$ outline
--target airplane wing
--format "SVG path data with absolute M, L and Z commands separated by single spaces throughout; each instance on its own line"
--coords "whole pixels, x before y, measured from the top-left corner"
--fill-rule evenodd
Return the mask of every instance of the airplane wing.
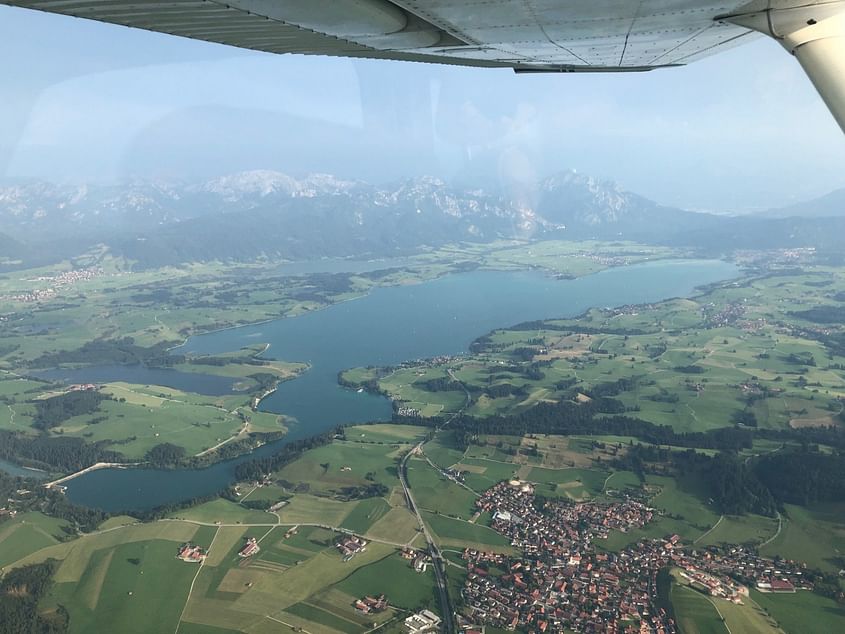
M 565 0 L 0 0 L 5 4 L 90 19 L 271 53 L 296 53 L 512 68 L 519 72 L 565 72 L 640 71 L 686 64 L 751 39 L 759 31 L 776 38 L 795 53 L 845 129 L 845 2 L 837 0 Z M 798 53 L 800 48 L 830 49 L 830 42 L 816 47 L 819 39 L 838 40 L 833 51 L 825 50 L 823 63 Z M 793 42 L 791 36 L 799 31 L 803 35 Z
M 746 28 L 714 20 L 717 16 L 732 13 L 745 3 L 736 1 L 650 0 L 639 2 L 628 0 L 500 0 L 496 1 L 464 0 L 394 1 L 376 0 L 2 0 L 7 4 L 274 53 L 295 53 L 378 58 L 550 71 L 640 70 L 683 64 L 749 38 L 753 33 Z

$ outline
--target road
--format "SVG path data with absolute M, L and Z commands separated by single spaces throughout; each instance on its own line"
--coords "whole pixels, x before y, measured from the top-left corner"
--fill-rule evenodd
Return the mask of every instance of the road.
M 409 547 L 409 543 L 401 543 L 360 534 L 345 528 L 321 523 L 309 523 L 305 522 L 287 523 L 238 523 L 208 522 L 180 518 L 176 518 L 162 518 L 156 521 L 165 522 L 179 522 L 191 524 L 199 526 L 207 526 L 219 528 L 226 527 L 251 528 L 249 527 L 286 528 L 297 526 L 320 528 L 334 532 L 358 537 L 369 542 L 376 542 L 392 546 L 396 548 L 405 548 Z
M 86 468 L 53 481 L 43 484 L 44 488 L 51 488 L 63 484 L 63 483 L 92 471 L 108 468 L 120 468 L 118 469 L 140 466 L 144 464 L 140 462 L 126 463 L 98 462 Z
M 432 559 L 440 601 L 443 624 L 443 633 L 448 634 L 453 634 L 457 631 L 454 611 L 448 591 L 444 559 L 429 531 L 413 498 L 410 487 L 407 482 L 407 461 L 413 453 L 421 453 L 424 442 L 423 440 L 404 456 L 400 465 L 399 477 L 409 509 L 414 513 L 426 539 Z
M 400 464 L 399 477 L 408 507 L 415 515 L 427 542 L 432 559 L 440 601 L 441 611 L 443 621 L 442 625 L 444 634 L 453 634 L 457 632 L 457 627 L 454 609 L 449 595 L 445 568 L 447 563 L 426 525 L 412 494 L 407 478 L 407 464 L 410 457 L 415 454 L 423 455 L 423 445 L 427 441 L 423 440 L 406 453 Z M 464 411 L 471 401 L 471 396 L 464 386 L 467 399 L 463 407 L 452 415 L 443 425 L 436 429 L 437 432 L 445 427 Z M 458 381 L 452 370 L 448 368 L 447 373 L 453 380 Z

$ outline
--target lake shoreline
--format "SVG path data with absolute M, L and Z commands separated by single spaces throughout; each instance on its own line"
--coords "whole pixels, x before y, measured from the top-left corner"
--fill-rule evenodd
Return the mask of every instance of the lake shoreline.
M 271 454 L 286 443 L 321 434 L 333 426 L 390 420 L 393 408 L 388 399 L 353 392 L 338 385 L 335 364 L 352 363 L 344 368 L 366 365 L 384 365 L 445 354 L 466 353 L 468 343 L 492 329 L 529 320 L 553 319 L 568 314 L 572 319 L 592 308 L 655 303 L 677 297 L 695 297 L 700 287 L 736 278 L 742 272 L 734 265 L 718 260 L 668 259 L 621 267 L 614 267 L 570 281 L 554 280 L 547 272 L 481 271 L 444 276 L 426 283 L 379 288 L 361 297 L 371 298 L 367 305 L 357 302 L 353 308 L 343 307 L 349 300 L 299 315 L 300 319 L 278 318 L 271 333 L 275 338 L 286 332 L 284 345 L 272 342 L 274 350 L 281 345 L 285 359 L 302 350 L 302 359 L 319 352 L 307 370 L 262 395 L 261 410 L 300 420 L 283 438 L 234 458 L 214 462 L 206 468 L 174 468 L 172 481 L 194 482 L 179 496 L 160 496 L 140 484 L 147 479 L 158 480 L 162 477 L 145 469 L 125 469 L 113 483 L 106 483 L 107 470 L 98 470 L 75 479 L 69 488 L 69 499 L 86 506 L 87 490 L 98 485 L 119 489 L 117 480 L 140 483 L 129 487 L 151 501 L 138 500 L 137 508 L 158 506 L 152 498 L 166 504 L 208 493 L 212 484 L 196 481 L 199 473 L 222 485 L 231 482 L 235 465 Z M 217 354 L 221 350 L 238 349 L 244 326 L 226 329 L 227 337 L 207 333 L 194 337 L 194 353 Z M 373 331 L 378 350 L 369 349 L 369 341 L 358 341 L 354 330 L 345 331 L 363 320 Z M 474 301 L 474 296 L 495 301 L 492 311 Z M 422 306 L 438 318 L 430 320 L 415 309 Z M 414 318 L 429 331 L 414 331 Z M 381 358 L 379 350 L 384 350 L 390 358 Z M 446 318 L 450 326 L 438 326 Z M 366 354 L 359 359 L 358 348 Z M 345 344 L 353 349 L 340 350 Z M 379 416 L 367 415 L 376 410 Z M 309 335 L 307 328 L 317 329 Z M 409 339 L 406 333 L 417 333 Z

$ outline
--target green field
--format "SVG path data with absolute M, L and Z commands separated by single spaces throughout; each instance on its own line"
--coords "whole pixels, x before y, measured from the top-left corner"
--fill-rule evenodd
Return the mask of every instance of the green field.
M 326 524 L 332 526 L 340 526 L 353 511 L 360 502 L 356 501 L 343 502 L 321 497 L 316 497 L 311 495 L 304 494 L 296 496 L 277 513 L 281 522 L 287 524 L 298 524 L 303 523 Z
M 465 458 L 455 465 L 456 469 L 464 472 L 464 483 L 476 492 L 482 492 L 503 480 L 509 480 L 514 477 L 519 469 L 519 465 L 484 459 L 474 458 Z
M 389 513 L 391 508 L 387 502 L 382 498 L 371 498 L 360 501 L 344 520 L 340 527 L 362 534 L 366 533 L 372 526 Z
M 781 533 L 761 549 L 761 553 L 767 556 L 779 555 L 785 558 L 803 561 L 814 567 L 833 573 L 837 572 L 842 568 L 840 561 L 845 551 L 845 509 L 842 504 L 832 504 L 815 506 L 811 508 L 786 505 L 786 512 Z
M 418 525 L 416 517 L 405 507 L 394 507 L 387 514 L 372 525 L 367 532 L 367 535 L 375 538 L 402 543 L 407 543 L 414 539 L 418 533 Z
M 174 627 L 184 606 L 191 581 L 198 566 L 178 561 L 175 557 L 176 550 L 173 542 L 154 540 L 123 544 L 106 551 L 97 551 L 83 573 L 78 583 L 60 583 L 55 586 L 53 600 L 69 609 L 71 620 L 71 632 L 113 631 L 146 633 L 152 631 L 164 631 Z
M 684 634 L 730 634 L 716 608 L 706 596 L 685 586 L 673 584 L 671 591 L 671 599 L 680 632 Z
M 274 515 L 260 511 L 247 509 L 231 501 L 221 498 L 201 504 L 197 506 L 175 512 L 170 516 L 175 518 L 213 524 L 246 524 L 250 523 L 273 524 L 277 523 L 277 519 Z
M 751 544 L 758 545 L 775 536 L 779 522 L 774 518 L 770 518 L 762 516 L 749 514 L 744 516 L 724 516 L 714 529 L 699 539 L 696 543 L 703 545 L 734 544 Z
M 845 620 L 845 609 L 832 600 L 811 592 L 801 591 L 794 594 L 765 594 L 752 589 L 751 597 L 767 614 L 777 621 L 778 625 L 788 634 L 829 634 L 842 631 Z
M 514 552 L 508 541 L 504 536 L 485 526 L 426 512 L 422 514 L 424 521 L 441 545 L 458 548 L 470 547 L 485 550 L 510 553 Z
M 533 467 L 527 474 L 526 479 L 532 482 L 538 483 L 536 490 L 538 494 L 556 497 L 562 497 L 576 501 L 586 500 L 603 492 L 605 482 L 611 473 L 602 471 L 579 469 L 561 469 L 555 470 L 539 467 Z
M 750 598 L 743 598 L 743 605 L 738 605 L 724 599 L 713 599 L 724 619 L 727 627 L 732 634 L 779 634 L 780 630 L 774 620 L 766 614 L 764 610 Z
M 430 566 L 425 573 L 416 573 L 408 561 L 396 554 L 392 554 L 355 572 L 334 587 L 355 597 L 385 593 L 391 605 L 409 610 L 415 610 L 425 606 L 439 607 L 435 597 L 434 582 L 434 574 Z
M 351 426 L 345 429 L 346 440 L 358 442 L 365 442 L 413 444 L 424 438 L 430 429 L 424 427 L 381 423 L 377 424 Z
M 408 462 L 408 478 L 416 503 L 423 509 L 447 515 L 468 519 L 475 513 L 475 495 L 444 476 L 426 462 L 417 459 L 413 459 Z
M 293 537 L 285 538 L 286 527 L 198 527 L 179 521 L 164 521 L 120 527 L 63 544 L 52 545 L 30 558 L 33 562 L 52 556 L 62 560 L 43 608 L 64 605 L 71 617 L 71 632 L 113 631 L 120 632 L 174 632 L 184 609 L 185 632 L 252 631 L 268 616 L 281 615 L 282 610 L 302 618 L 309 613 L 317 624 L 349 623 L 351 633 L 365 630 L 365 623 L 350 605 L 364 587 L 376 594 L 396 589 L 395 603 L 411 606 L 422 603 L 421 595 L 432 591 L 431 574 L 418 575 L 387 546 L 372 542 L 364 553 L 345 563 L 333 546 L 336 534 L 319 528 L 303 527 Z M 181 562 L 175 556 L 179 545 L 188 540 L 210 549 L 206 565 Z M 236 554 L 249 536 L 259 539 L 261 553 L 245 561 Z M 339 584 L 350 584 L 354 592 L 350 596 L 334 588 Z M 393 618 L 390 611 L 377 618 Z
M 441 468 L 447 468 L 459 462 L 463 456 L 463 451 L 457 448 L 455 443 L 454 432 L 450 431 L 439 431 L 433 439 L 424 445 L 424 452 L 429 459 Z
M 397 466 L 402 452 L 391 445 L 336 441 L 306 452 L 302 457 L 281 469 L 275 476 L 294 485 L 306 484 L 310 493 L 338 493 L 342 488 L 352 486 L 365 486 L 375 482 L 391 487 L 397 483 Z
M 61 530 L 63 526 L 68 526 L 67 522 L 50 517 L 37 512 L 19 514 L 16 518 L 0 523 L 0 569 L 9 564 L 37 551 L 52 545 L 58 544 L 60 540 L 69 536 Z

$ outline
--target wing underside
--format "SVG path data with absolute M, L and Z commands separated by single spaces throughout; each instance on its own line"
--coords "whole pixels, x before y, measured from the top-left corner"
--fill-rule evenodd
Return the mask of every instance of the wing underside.
M 716 19 L 748 7 L 748 2 L 675 0 L 431 0 L 51 0 L 0 0 L 7 4 L 273 53 L 293 53 L 404 60 L 492 67 L 509 67 L 525 71 L 565 71 L 640 70 L 685 64 L 755 36 L 748 29 Z

